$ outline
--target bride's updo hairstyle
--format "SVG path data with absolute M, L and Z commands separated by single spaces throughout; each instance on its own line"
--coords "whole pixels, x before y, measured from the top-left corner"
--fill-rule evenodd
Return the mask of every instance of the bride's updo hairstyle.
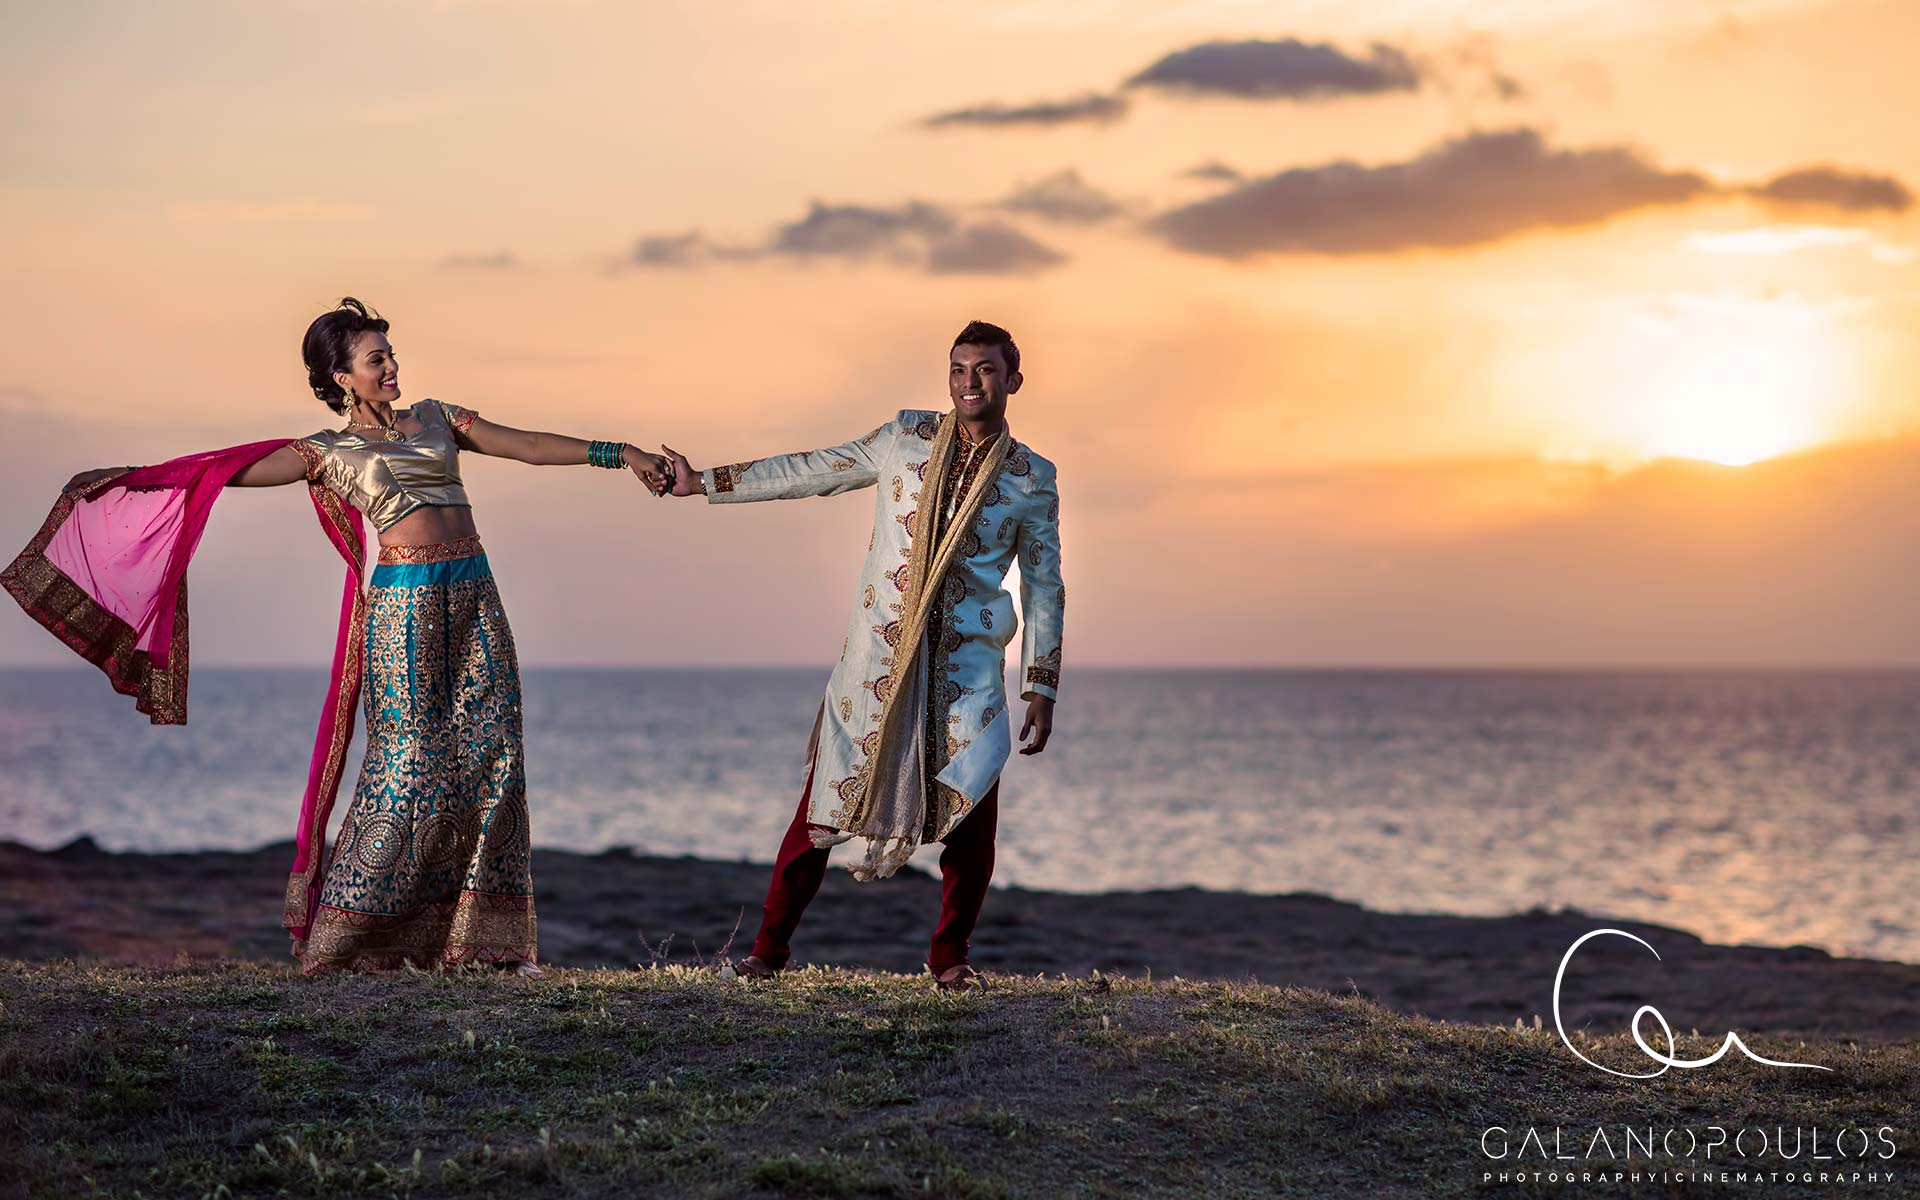
M 338 414 L 346 415 L 345 393 L 333 378 L 335 372 L 350 372 L 352 346 L 356 335 L 367 332 L 388 333 L 389 322 L 356 298 L 349 296 L 343 298 L 336 308 L 319 316 L 310 325 L 303 339 L 302 353 L 309 377 L 309 383 L 316 397 Z

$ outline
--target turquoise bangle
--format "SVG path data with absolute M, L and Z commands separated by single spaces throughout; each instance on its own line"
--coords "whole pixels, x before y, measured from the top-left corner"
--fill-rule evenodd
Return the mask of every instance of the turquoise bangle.
M 596 440 L 589 443 L 588 462 L 592 466 L 609 469 L 624 469 L 623 456 L 628 444 L 621 442 Z

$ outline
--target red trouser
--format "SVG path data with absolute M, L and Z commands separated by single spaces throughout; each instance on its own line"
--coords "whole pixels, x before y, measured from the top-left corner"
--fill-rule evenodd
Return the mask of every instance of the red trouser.
M 998 786 L 997 781 L 977 806 L 948 832 L 939 862 L 943 881 L 941 915 L 931 942 L 927 965 L 935 975 L 968 961 L 969 940 L 985 898 L 994 863 Z M 812 782 L 810 774 L 797 811 L 783 839 L 773 871 L 752 953 L 774 968 L 784 967 L 790 955 L 790 941 L 807 906 L 816 895 L 827 870 L 830 849 L 814 847 L 808 834 L 808 795 Z

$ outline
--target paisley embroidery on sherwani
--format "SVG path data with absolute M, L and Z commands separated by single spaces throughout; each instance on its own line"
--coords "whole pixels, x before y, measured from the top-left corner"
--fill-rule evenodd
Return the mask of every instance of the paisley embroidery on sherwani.
M 880 737 L 880 731 L 876 729 L 870 731 L 857 740 L 862 759 L 854 773 L 831 782 L 829 786 L 844 807 L 858 804 L 873 771 L 872 758 Z M 875 691 L 890 687 L 890 680 L 881 680 Z M 837 818 L 840 814 L 837 809 L 832 815 Z
M 1036 657 L 1034 664 L 1026 671 L 1026 682 L 1057 689 L 1062 657 L 1062 648 L 1056 645 L 1050 652 Z
M 759 460 L 747 460 L 742 462 L 713 468 L 715 493 L 724 493 L 733 491 L 740 477 Z
M 975 591 L 960 572 L 953 571 L 943 581 L 928 620 L 928 693 L 924 738 L 926 805 L 921 840 L 932 840 L 968 803 L 962 794 L 937 780 L 938 775 L 969 742 L 952 735 L 960 717 L 953 707 L 973 691 L 949 677 L 959 668 L 951 657 L 965 642 L 957 623 L 960 605 Z

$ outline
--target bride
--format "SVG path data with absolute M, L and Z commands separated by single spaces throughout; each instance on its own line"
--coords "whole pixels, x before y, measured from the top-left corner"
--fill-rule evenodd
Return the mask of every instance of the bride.
M 502 426 L 456 404 L 428 399 L 400 409 L 399 365 L 386 320 L 351 296 L 311 322 L 302 347 L 310 388 L 344 423 L 300 439 L 266 441 L 149 466 L 86 471 L 69 482 L 39 535 L 0 577 L 25 610 L 102 671 L 156 723 L 185 723 L 188 667 L 185 573 L 212 504 L 225 487 L 307 483 L 324 529 L 348 565 L 330 690 L 316 738 L 286 896 L 285 923 L 305 972 L 492 963 L 538 975 L 522 738 L 521 690 L 514 642 L 459 473 L 460 450 L 542 465 L 583 465 L 630 470 L 657 496 L 672 486 L 664 460 L 619 442 L 586 440 Z M 368 740 L 357 786 L 331 857 L 324 855 L 325 834 L 363 680 Z M 378 533 L 378 563 L 365 580 L 361 513 Z

